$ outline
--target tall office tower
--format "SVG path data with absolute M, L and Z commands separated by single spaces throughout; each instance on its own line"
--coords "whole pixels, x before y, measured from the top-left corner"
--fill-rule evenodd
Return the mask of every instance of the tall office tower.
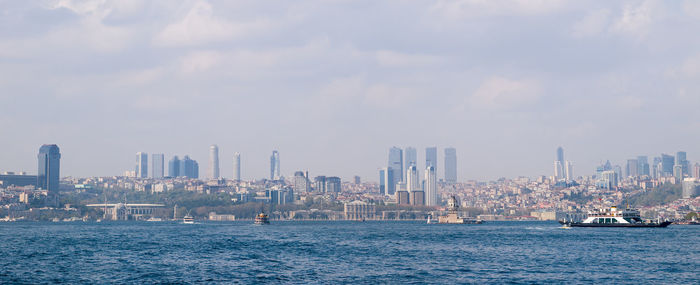
M 661 171 L 661 176 L 665 177 L 672 176 L 673 174 L 673 167 L 675 164 L 675 160 L 673 156 L 665 154 L 661 154 L 661 168 L 660 173 Z
M 354 176 L 354 184 L 358 185 L 361 184 L 361 180 L 360 176 Z
M 326 182 L 325 189 L 327 193 L 337 193 L 341 192 L 341 179 L 338 177 L 326 177 L 325 182 Z
M 564 162 L 564 152 L 562 147 L 561 146 L 557 148 L 557 158 L 556 160 L 562 163 L 563 166 Z
M 677 179 L 675 180 L 681 182 L 683 179 L 683 169 L 682 165 L 674 165 L 674 169 L 673 176 Z
M 379 193 L 382 195 L 386 195 L 387 191 L 385 177 L 386 177 L 387 169 L 385 168 L 381 168 L 383 169 L 379 169 Z
M 383 169 L 384 174 L 381 178 L 383 179 L 384 187 L 385 185 L 384 192 L 383 191 L 382 194 L 387 195 L 394 195 L 396 191 L 396 184 L 394 181 L 394 172 L 392 168 L 388 167 Z
M 695 163 L 693 167 L 693 171 L 692 176 L 693 178 L 700 179 L 700 164 L 696 163 Z
M 50 195 L 55 199 L 55 195 L 57 195 L 59 190 L 60 168 L 60 162 L 61 154 L 58 146 L 54 144 L 46 144 L 41 146 L 37 157 L 38 159 L 38 164 L 37 187 L 41 189 L 47 190 Z M 55 207 L 55 203 L 52 203 Z
M 164 154 L 152 154 L 152 173 L 151 177 L 156 178 L 163 178 L 164 176 Z
M 650 174 L 650 167 L 647 156 L 639 156 L 637 157 L 638 169 L 638 175 L 642 176 L 645 175 L 649 176 Z
M 294 186 L 293 188 L 295 193 L 304 193 L 309 192 L 309 181 L 307 177 L 303 171 L 296 171 L 294 174 Z
M 556 180 L 559 180 L 564 179 L 564 168 L 560 161 L 556 160 L 558 161 L 554 161 L 554 176 Z
M 326 191 L 326 177 L 324 176 L 316 176 L 314 180 L 315 187 L 314 192 L 323 193 L 327 192 Z
M 637 159 L 628 159 L 627 161 L 626 172 L 626 176 L 629 177 L 634 177 L 638 176 L 638 163 Z
M 272 154 L 270 158 L 270 179 L 273 180 L 279 180 L 281 176 L 280 173 L 280 160 L 279 153 L 277 150 L 273 150 Z
M 415 148 L 413 147 L 407 147 L 405 150 L 404 156 L 405 160 L 405 168 L 403 169 L 407 169 L 412 165 L 417 166 L 417 152 Z
M 407 169 L 406 180 L 407 190 L 410 191 L 414 191 L 421 190 L 420 185 L 420 183 L 418 177 L 418 172 L 416 166 L 412 165 Z
M 397 183 L 403 181 L 403 152 L 400 148 L 396 147 L 392 147 L 389 151 L 388 162 L 388 168 L 390 168 L 392 172 L 391 177 L 392 177 L 392 181 L 389 186 L 389 193 L 394 194 L 396 187 L 395 189 Z
M 213 179 L 219 179 L 220 175 L 219 161 L 218 146 L 216 145 L 212 145 L 210 146 L 209 165 L 209 177 Z
M 199 169 L 197 161 L 193 160 L 187 155 L 185 155 L 183 159 L 180 162 L 180 167 L 179 174 L 180 176 L 184 176 L 190 178 L 195 178 L 195 179 L 199 177 Z
M 573 172 L 573 165 L 571 161 L 566 161 L 565 164 L 565 172 L 566 180 L 568 181 L 572 181 L 574 177 Z
M 444 172 L 445 170 L 445 181 L 448 183 L 457 183 L 457 157 L 456 148 L 449 147 L 444 149 L 445 156 L 444 161 L 445 167 Z
M 234 153 L 233 162 L 233 179 L 237 181 L 240 181 L 241 179 L 241 168 L 240 153 L 236 152 Z
M 143 178 L 147 178 L 148 176 L 148 158 L 147 153 L 139 152 L 137 152 L 136 157 L 136 166 L 135 170 L 136 174 L 136 177 Z
M 601 188 L 610 189 L 616 188 L 618 185 L 618 181 L 619 179 L 616 172 L 608 170 L 609 171 L 604 171 L 602 174 L 602 179 L 598 182 L 601 184 L 599 185 Z
M 437 161 L 438 163 L 437 156 L 437 147 L 430 147 L 426 148 L 426 156 L 425 154 L 426 160 L 426 164 L 425 166 L 426 168 L 431 166 L 435 168 L 435 169 L 437 173 Z
M 676 162 L 675 160 L 676 165 L 680 165 L 682 168 L 682 173 L 683 175 L 687 175 L 689 172 L 687 157 L 687 156 L 686 152 L 682 151 L 678 151 L 676 155 Z
M 617 175 L 618 178 L 622 177 L 622 167 L 619 165 L 615 165 L 613 168 L 613 170 Z
M 438 206 L 437 180 L 436 175 L 434 167 L 428 167 L 425 171 L 425 204 L 428 206 Z
M 178 157 L 179 156 L 174 156 L 169 162 L 168 167 L 169 165 L 168 176 L 171 177 L 177 177 L 181 176 L 180 171 L 180 161 Z

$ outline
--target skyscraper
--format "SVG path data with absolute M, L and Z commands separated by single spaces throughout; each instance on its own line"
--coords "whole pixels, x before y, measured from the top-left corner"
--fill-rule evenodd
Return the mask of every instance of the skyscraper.
M 152 154 L 152 173 L 151 177 L 156 178 L 163 178 L 164 176 L 164 154 Z
M 427 167 L 425 171 L 425 204 L 428 206 L 438 206 L 437 180 L 436 175 L 434 167 Z
M 650 168 L 647 156 L 639 156 L 637 157 L 638 175 L 642 176 L 645 175 L 649 176 L 650 174 Z
M 557 161 L 559 161 L 563 166 L 565 162 L 564 159 L 564 151 L 562 147 L 561 146 L 557 148 Z
M 676 165 L 680 165 L 682 168 L 682 173 L 683 175 L 687 175 L 689 173 L 688 168 L 687 154 L 683 151 L 679 151 L 676 155 L 676 159 L 675 163 Z
M 629 159 L 627 160 L 626 175 L 628 177 L 634 177 L 638 176 L 638 160 L 636 159 Z
M 169 162 L 168 166 L 169 166 L 168 176 L 171 177 L 179 177 L 180 175 L 180 161 L 178 157 L 179 156 L 174 156 Z
M 444 149 L 445 157 L 445 181 L 448 183 L 457 183 L 457 157 L 456 148 L 449 147 Z
M 139 152 L 137 152 L 136 157 L 136 168 L 135 166 L 136 177 L 143 178 L 147 178 L 148 176 L 148 157 L 147 153 Z
M 392 147 L 389 151 L 388 162 L 388 168 L 393 172 L 391 176 L 392 178 L 391 184 L 389 185 L 390 193 L 394 192 L 397 183 L 403 181 L 403 152 L 400 148 L 396 147 Z
M 415 148 L 413 147 L 407 147 L 405 150 L 404 156 L 405 160 L 405 168 L 403 168 L 408 170 L 409 166 L 413 165 L 417 166 L 417 152 Z
M 675 165 L 675 161 L 673 156 L 665 154 L 661 154 L 661 166 L 660 173 L 661 171 L 661 176 L 665 177 L 674 175 L 673 174 L 673 166 Z
M 393 169 L 389 168 L 384 168 L 380 170 L 380 193 L 386 195 L 394 195 L 395 191 L 396 184 L 394 182 L 393 173 L 394 173 Z M 382 187 L 383 184 L 383 189 Z
M 218 145 L 211 145 L 210 147 L 209 164 L 209 177 L 213 179 L 219 179 L 220 175 L 219 162 Z
M 436 172 L 437 170 L 437 161 L 438 163 L 437 156 L 437 147 L 430 147 L 426 148 L 426 156 L 425 154 L 426 160 L 426 168 L 431 166 L 435 168 Z
M 180 166 L 179 175 L 194 179 L 199 178 L 199 169 L 197 161 L 193 160 L 187 155 L 185 155 L 183 159 L 180 162 Z
M 310 182 L 308 178 L 303 171 L 296 171 L 294 175 L 294 192 L 297 193 L 304 193 L 309 192 L 310 186 Z
M 381 168 L 383 169 L 379 169 L 379 190 L 380 194 L 385 195 L 387 191 L 386 186 L 385 178 L 387 173 L 386 168 Z
M 554 163 L 554 175 L 557 180 L 564 179 L 565 179 L 565 169 L 564 152 L 562 147 L 561 146 L 557 148 L 557 157 Z
M 419 183 L 417 167 L 413 165 L 411 165 L 407 170 L 406 178 L 406 182 L 407 190 L 410 191 L 415 191 L 420 190 L 420 183 Z
M 281 175 L 280 174 L 280 162 L 279 153 L 277 150 L 273 150 L 272 154 L 270 158 L 270 179 L 272 180 L 276 180 L 280 179 Z
M 241 168 L 240 153 L 236 152 L 234 153 L 233 162 L 233 179 L 237 181 L 240 181 L 241 179 Z
M 38 164 L 37 187 L 41 189 L 48 190 L 49 194 L 55 197 L 58 193 L 59 189 L 60 169 L 60 162 L 61 154 L 58 146 L 54 144 L 46 144 L 41 146 L 38 155 Z
M 573 163 L 570 161 L 566 161 L 565 164 L 565 172 L 566 179 L 567 181 L 571 181 L 574 179 L 573 170 Z

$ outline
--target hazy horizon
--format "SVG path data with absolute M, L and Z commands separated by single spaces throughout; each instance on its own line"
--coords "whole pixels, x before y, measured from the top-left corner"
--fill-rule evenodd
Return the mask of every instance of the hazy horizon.
M 696 32 L 700 26 L 700 1 L 622 1 L 579 2 L 575 1 L 337 1 L 270 2 L 252 1 L 93 1 L 2 1 L 0 19 L 0 131 L 0 171 L 37 171 L 37 153 L 41 144 L 57 144 L 62 152 L 61 176 L 113 176 L 134 169 L 136 151 L 151 154 L 164 152 L 166 163 L 174 155 L 188 155 L 199 162 L 200 177 L 207 177 L 209 145 L 217 143 L 222 177 L 231 178 L 233 153 L 241 153 L 242 179 L 268 178 L 270 152 L 279 149 L 282 175 L 289 176 L 298 170 L 350 179 L 357 174 L 365 181 L 378 181 L 378 168 L 386 167 L 389 147 L 416 147 L 419 169 L 425 165 L 425 147 L 438 146 L 438 178 L 444 178 L 444 147 L 457 148 L 458 180 L 488 180 L 504 177 L 552 175 L 557 146 L 563 146 L 565 159 L 574 162 L 574 176 L 593 174 L 596 166 L 607 160 L 624 167 L 625 160 L 639 155 L 656 156 L 686 151 L 691 162 L 699 161 L 700 121 L 694 113 L 700 108 L 700 40 Z

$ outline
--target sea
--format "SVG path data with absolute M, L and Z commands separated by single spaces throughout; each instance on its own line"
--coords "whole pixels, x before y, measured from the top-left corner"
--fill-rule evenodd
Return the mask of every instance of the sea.
M 273 221 L 271 225 L 260 226 L 248 221 L 231 222 L 202 222 L 194 224 L 175 222 L 26 222 L 0 223 L 0 283 L 133 284 L 175 283 L 224 284 L 471 284 L 475 283 L 498 284 L 700 284 L 700 226 L 672 225 L 667 228 L 562 228 L 557 222 L 489 222 L 478 225 L 446 225 L 399 221 Z

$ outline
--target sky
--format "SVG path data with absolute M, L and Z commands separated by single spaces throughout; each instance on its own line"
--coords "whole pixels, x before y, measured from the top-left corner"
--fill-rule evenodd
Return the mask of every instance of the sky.
M 421 167 L 427 146 L 439 147 L 438 175 L 443 178 L 443 148 L 456 147 L 458 156 L 458 180 L 485 180 L 506 177 L 552 175 L 557 146 L 565 149 L 565 159 L 573 161 L 575 175 L 590 175 L 603 160 L 622 165 L 627 158 L 686 150 L 690 161 L 700 160 L 700 1 L 617 1 L 495 0 L 414 1 L 342 0 L 316 1 L 12 1 L 0 1 L 0 171 L 37 171 L 36 155 L 41 144 L 58 143 L 62 154 L 62 176 L 114 176 L 135 168 L 135 152 L 164 153 L 166 157 L 189 155 L 200 163 L 200 174 L 206 177 L 209 145 L 219 145 L 222 177 L 232 177 L 234 152 L 241 152 L 243 179 L 268 177 L 271 150 L 279 149 L 282 174 L 288 176 L 301 169 L 313 175 L 335 175 L 347 180 L 357 174 L 367 181 L 378 181 L 378 169 L 387 165 L 388 148 L 416 146 Z

